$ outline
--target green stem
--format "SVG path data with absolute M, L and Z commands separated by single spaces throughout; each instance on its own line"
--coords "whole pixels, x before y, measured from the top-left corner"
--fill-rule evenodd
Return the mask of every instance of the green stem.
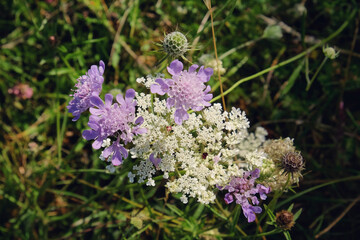
M 241 238 L 241 239 L 254 238 L 264 236 L 271 235 L 279 233 L 281 233 L 281 231 L 277 229 L 274 229 L 274 230 L 267 232 L 261 233 L 254 235 L 250 235 L 242 237 Z
M 318 68 L 308 84 L 306 88 L 306 90 L 307 92 L 310 88 L 312 84 L 316 78 L 320 71 L 321 70 L 328 59 L 328 57 L 325 57 Z
M 243 83 L 263 75 L 264 74 L 293 62 L 305 56 L 313 51 L 317 48 L 321 46 L 329 41 L 335 37 L 343 31 L 357 12 L 357 9 L 354 9 L 351 13 L 349 18 L 333 33 L 328 37 L 320 42 L 311 47 L 307 50 L 295 56 L 276 65 L 263 70 L 255 74 L 245 78 L 241 79 L 238 81 L 226 91 L 223 93 L 223 97 L 224 96 L 228 94 L 234 90 L 237 86 Z M 221 98 L 221 95 L 218 95 L 209 102 L 213 102 Z
M 333 184 L 345 181 L 358 180 L 360 180 L 360 176 L 350 176 L 352 177 L 348 177 L 340 179 L 336 179 L 336 180 L 321 184 L 322 185 L 315 186 L 297 194 L 293 196 L 289 197 L 285 200 L 279 203 L 276 207 L 277 208 L 278 208 L 290 202 L 294 199 L 299 197 L 307 193 L 323 187 Z

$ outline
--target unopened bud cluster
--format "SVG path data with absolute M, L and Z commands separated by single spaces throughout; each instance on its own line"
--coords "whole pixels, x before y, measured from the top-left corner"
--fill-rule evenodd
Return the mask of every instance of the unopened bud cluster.
M 180 32 L 176 31 L 166 35 L 163 41 L 163 48 L 164 50 L 170 57 L 175 58 L 179 57 L 184 55 L 188 49 L 188 42 L 186 36 Z
M 279 228 L 285 230 L 289 230 L 293 227 L 295 223 L 294 221 L 294 217 L 293 213 L 290 212 L 286 210 L 282 210 L 282 211 L 276 213 L 276 223 Z
M 338 58 L 339 52 L 336 52 L 334 48 L 330 47 L 323 47 L 323 52 L 326 57 L 332 60 L 336 58 L 337 56 Z

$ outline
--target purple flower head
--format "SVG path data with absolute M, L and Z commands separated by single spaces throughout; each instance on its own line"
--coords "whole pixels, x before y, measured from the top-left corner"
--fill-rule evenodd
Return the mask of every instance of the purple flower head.
M 201 111 L 204 107 L 212 105 L 208 102 L 212 99 L 213 95 L 209 93 L 211 89 L 210 86 L 207 86 L 203 83 L 208 82 L 213 73 L 213 69 L 201 67 L 197 73 L 196 69 L 200 66 L 196 65 L 192 65 L 188 71 L 183 69 L 183 64 L 178 60 L 174 60 L 167 69 L 172 76 L 172 79 L 156 79 L 156 84 L 151 85 L 150 89 L 152 93 L 157 93 L 161 95 L 168 94 L 167 105 L 168 108 L 175 106 L 176 110 L 174 115 L 175 123 L 181 125 L 183 121 L 188 119 L 189 115 L 187 112 L 190 108 L 195 111 Z
M 249 171 L 244 173 L 243 177 L 239 178 L 240 177 L 233 177 L 228 185 L 224 187 L 217 187 L 221 190 L 227 190 L 227 192 L 224 199 L 227 205 L 235 200 L 237 204 L 241 205 L 243 212 L 245 216 L 248 220 L 248 222 L 253 222 L 255 219 L 255 213 L 261 213 L 262 209 L 258 205 L 260 200 L 254 195 L 259 193 L 260 199 L 264 200 L 267 198 L 266 194 L 270 193 L 270 188 L 264 186 L 260 184 L 255 185 L 255 180 L 259 177 L 260 173 L 260 169 L 256 169 L 253 171 Z
M 90 99 L 93 96 L 99 96 L 102 89 L 102 84 L 104 80 L 103 75 L 105 69 L 105 65 L 103 61 L 99 61 L 99 67 L 93 64 L 89 70 L 88 70 L 87 74 L 82 76 L 77 79 L 78 82 L 75 84 L 76 90 L 69 96 L 73 96 L 73 99 L 69 103 L 67 107 L 70 113 L 74 115 L 73 121 L 77 121 L 82 113 L 88 109 L 92 106 Z
M 135 107 L 138 103 L 134 100 L 135 92 L 132 88 L 126 91 L 125 99 L 120 93 L 116 97 L 116 103 L 113 104 L 113 97 L 110 93 L 105 95 L 105 104 L 100 97 L 94 95 L 90 97 L 90 101 L 93 107 L 90 108 L 91 115 L 89 119 L 88 126 L 92 129 L 83 131 L 83 137 L 87 140 L 95 140 L 92 145 L 94 149 L 99 149 L 106 138 L 111 137 L 117 139 L 112 145 L 104 150 L 103 156 L 106 158 L 112 155 L 112 161 L 113 165 L 120 165 L 122 162 L 122 156 L 126 159 L 128 152 L 120 143 L 120 139 L 125 145 L 133 140 L 134 135 L 147 133 L 145 128 L 140 128 L 140 126 L 144 121 L 143 117 L 140 117 L 135 120 Z

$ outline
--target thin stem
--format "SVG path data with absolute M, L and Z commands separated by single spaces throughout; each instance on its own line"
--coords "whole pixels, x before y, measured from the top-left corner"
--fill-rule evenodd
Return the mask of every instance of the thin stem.
M 333 33 L 328 37 L 320 42 L 311 47 L 307 50 L 295 56 L 276 65 L 263 70 L 257 73 L 245 78 L 241 79 L 238 81 L 231 87 L 220 96 L 216 96 L 209 102 L 213 102 L 221 98 L 222 98 L 231 92 L 239 85 L 243 83 L 263 75 L 264 74 L 271 71 L 286 65 L 299 59 L 305 56 L 313 51 L 317 48 L 321 46 L 329 41 L 335 37 L 343 31 L 357 12 L 357 9 L 354 9 L 351 13 L 349 18 Z
M 220 72 L 219 59 L 218 59 L 216 43 L 215 33 L 213 21 L 213 10 L 211 7 L 211 1 L 208 1 L 208 4 L 206 4 L 210 12 L 211 22 L 212 32 L 214 48 L 215 55 L 217 67 L 217 73 L 220 84 L 220 89 L 223 106 L 224 111 L 226 111 L 226 105 L 224 95 L 223 88 L 221 80 Z
M 268 232 L 267 232 L 254 235 L 250 235 L 242 237 L 241 238 L 241 239 L 252 238 L 260 237 L 270 235 L 276 234 L 281 232 L 280 230 L 276 229 L 273 230 Z
M 328 59 L 328 57 L 325 57 L 321 63 L 317 70 L 311 79 L 306 88 L 306 90 L 307 92 L 310 88 L 312 84 L 316 78 L 320 71 L 321 70 Z

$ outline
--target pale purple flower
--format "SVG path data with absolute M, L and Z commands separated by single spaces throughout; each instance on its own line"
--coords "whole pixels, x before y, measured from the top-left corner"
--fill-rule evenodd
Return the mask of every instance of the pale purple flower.
M 104 80 L 103 75 L 105 69 L 105 65 L 103 61 L 99 61 L 99 67 L 95 65 L 92 65 L 86 74 L 82 76 L 77 79 L 78 82 L 74 85 L 77 89 L 74 90 L 74 93 L 69 96 L 73 96 L 73 99 L 69 103 L 67 107 L 70 113 L 75 117 L 71 120 L 76 121 L 80 118 L 81 113 L 89 109 L 92 105 L 89 99 L 93 96 L 99 96 L 102 89 L 102 84 Z
M 191 109 L 195 111 L 201 111 L 204 107 L 212 105 L 208 102 L 212 99 L 213 95 L 209 94 L 211 87 L 203 83 L 208 82 L 213 73 L 213 69 L 201 67 L 197 73 L 196 69 L 200 66 L 196 65 L 192 65 L 188 71 L 183 69 L 183 64 L 178 60 L 174 60 L 167 69 L 172 76 L 172 79 L 161 79 L 159 78 L 155 80 L 156 84 L 151 85 L 150 89 L 152 93 L 156 93 L 161 95 L 168 94 L 167 105 L 169 109 L 174 106 L 176 110 L 174 115 L 175 123 L 181 125 L 183 121 L 188 119 L 189 117 L 187 110 Z
M 93 107 L 90 108 L 91 115 L 89 119 L 88 126 L 92 129 L 83 131 L 83 137 L 87 140 L 95 140 L 92 145 L 94 149 L 99 149 L 101 146 L 104 140 L 110 137 L 116 139 L 113 144 L 104 150 L 102 156 L 106 158 L 112 156 L 111 162 L 116 166 L 121 164 L 123 158 L 127 158 L 128 154 L 127 150 L 121 145 L 120 140 L 126 145 L 127 143 L 132 142 L 134 135 L 147 133 L 145 128 L 140 128 L 140 126 L 144 121 L 143 117 L 138 117 L 135 121 L 135 107 L 138 103 L 134 100 L 135 92 L 132 88 L 126 91 L 125 99 L 120 93 L 116 97 L 116 103 L 113 104 L 113 97 L 110 93 L 105 95 L 105 104 L 100 97 L 94 95 L 90 97 L 90 101 Z
M 270 188 L 264 186 L 260 184 L 255 185 L 255 181 L 260 175 L 260 169 L 256 169 L 253 171 L 249 171 L 245 172 L 242 178 L 237 177 L 233 177 L 228 185 L 224 187 L 217 187 L 221 190 L 228 190 L 228 194 L 227 192 L 224 199 L 227 205 L 235 200 L 236 203 L 241 205 L 243 212 L 245 216 L 248 220 L 248 222 L 253 222 L 255 219 L 255 213 L 261 213 L 262 211 L 261 207 L 255 206 L 259 204 L 259 199 L 254 195 L 259 193 L 260 199 L 264 200 L 267 198 L 266 194 L 270 193 Z

